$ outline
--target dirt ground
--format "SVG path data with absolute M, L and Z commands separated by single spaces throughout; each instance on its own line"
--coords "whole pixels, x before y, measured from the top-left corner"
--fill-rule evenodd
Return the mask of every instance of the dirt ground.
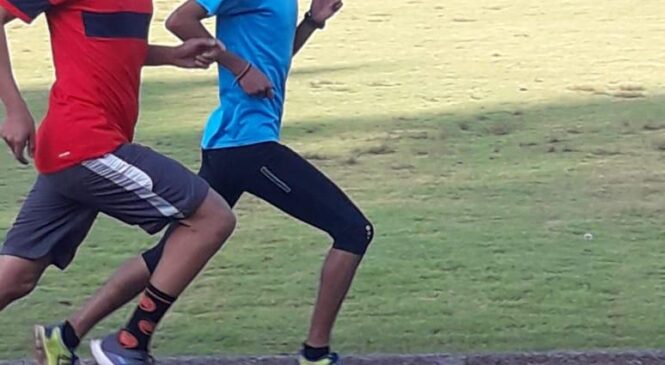
M 343 359 L 343 365 L 484 365 L 660 365 L 665 364 L 665 352 L 659 351 L 643 351 L 641 352 L 562 352 L 540 353 L 518 353 L 467 355 L 452 355 L 444 354 L 422 355 L 398 355 L 350 356 Z M 236 358 L 220 357 L 177 358 L 157 360 L 157 364 L 170 365 L 292 365 L 297 364 L 292 356 L 267 357 L 240 357 Z M 23 365 L 34 364 L 30 361 L 19 361 L 15 362 L 0 362 L 0 365 Z M 88 360 L 84 364 L 93 365 L 92 361 Z

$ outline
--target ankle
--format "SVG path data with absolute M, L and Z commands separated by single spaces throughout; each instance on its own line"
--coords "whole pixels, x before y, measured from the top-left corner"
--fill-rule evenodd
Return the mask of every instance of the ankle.
M 80 344 L 81 340 L 77 334 L 75 329 L 69 321 L 64 321 L 60 326 L 61 333 L 62 337 L 62 340 L 64 344 L 69 350 L 74 351 Z
M 330 345 L 318 346 L 311 346 L 306 341 L 303 345 L 302 355 L 309 361 L 316 361 L 320 360 L 324 358 L 330 354 Z
M 123 347 L 131 350 L 148 351 L 150 342 L 156 327 L 166 313 L 177 298 L 169 295 L 149 283 L 140 298 L 139 304 L 130 319 L 127 325 L 118 335 L 118 340 Z

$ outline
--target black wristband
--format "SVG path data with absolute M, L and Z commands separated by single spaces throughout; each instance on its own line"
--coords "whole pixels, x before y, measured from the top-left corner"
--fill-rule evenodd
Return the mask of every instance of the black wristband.
M 318 29 L 324 29 L 325 27 L 325 22 L 321 23 L 318 22 L 313 19 L 312 14 L 310 9 L 305 15 L 305 16 L 304 20 L 313 26 Z

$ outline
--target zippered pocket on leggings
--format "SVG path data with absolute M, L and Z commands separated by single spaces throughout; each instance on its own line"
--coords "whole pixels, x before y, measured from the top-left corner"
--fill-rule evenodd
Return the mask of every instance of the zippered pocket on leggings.
M 292 189 L 282 180 L 273 173 L 268 167 L 264 166 L 260 168 L 260 170 L 263 175 L 274 184 L 279 188 L 286 193 L 291 193 Z

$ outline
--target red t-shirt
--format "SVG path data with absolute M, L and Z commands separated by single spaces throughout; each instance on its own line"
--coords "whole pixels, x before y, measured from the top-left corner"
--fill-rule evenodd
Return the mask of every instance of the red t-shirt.
M 149 25 L 153 9 L 151 0 L 0 0 L 0 5 L 13 15 L 29 23 L 42 13 L 46 14 L 51 36 L 56 79 L 51 91 L 48 111 L 37 132 L 35 161 L 37 169 L 42 173 L 52 173 L 113 151 L 121 145 L 132 141 L 138 116 L 138 105 L 141 69 L 147 56 Z

